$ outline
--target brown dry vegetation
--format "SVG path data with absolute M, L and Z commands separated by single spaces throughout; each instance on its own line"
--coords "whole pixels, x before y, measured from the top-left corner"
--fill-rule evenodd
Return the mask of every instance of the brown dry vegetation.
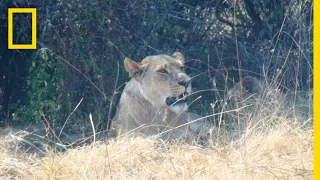
M 282 119 L 279 117 L 277 122 L 268 128 L 262 129 L 258 127 L 252 128 L 247 128 L 241 138 L 219 145 L 215 142 L 211 142 L 205 147 L 201 147 L 178 143 L 169 144 L 162 141 L 149 138 L 126 138 L 108 141 L 108 143 L 98 142 L 82 147 L 71 149 L 63 153 L 56 153 L 48 149 L 46 156 L 41 157 L 25 153 L 15 153 L 10 146 L 12 139 L 9 135 L 1 137 L 0 156 L 0 179 L 112 179 L 232 179 L 313 179 L 313 132 L 311 127 L 307 128 L 297 124 L 287 119 Z
M 173 142 L 169 143 L 152 137 L 147 138 L 139 137 L 122 137 L 105 141 L 98 141 L 87 145 L 70 148 L 65 147 L 64 151 L 51 144 L 42 146 L 28 135 L 13 129 L 0 130 L 0 179 L 223 179 L 313 179 L 313 160 L 314 146 L 312 107 L 312 90 L 304 95 L 296 94 L 285 94 L 277 90 L 277 86 L 261 81 L 262 91 L 254 92 L 249 90 L 255 85 L 245 86 L 247 81 L 243 81 L 245 94 L 234 93 L 244 98 L 233 100 L 235 107 L 226 107 L 225 112 L 232 110 L 232 117 L 237 117 L 229 128 L 223 125 L 213 127 L 208 142 L 202 145 L 193 145 L 180 142 Z M 224 116 L 219 116 L 219 113 L 211 115 L 223 121 Z M 26 145 L 21 145 L 21 142 L 30 142 Z M 235 88 L 228 92 L 238 92 Z M 29 147 L 35 149 L 30 152 Z M 40 130 L 39 126 L 34 128 Z

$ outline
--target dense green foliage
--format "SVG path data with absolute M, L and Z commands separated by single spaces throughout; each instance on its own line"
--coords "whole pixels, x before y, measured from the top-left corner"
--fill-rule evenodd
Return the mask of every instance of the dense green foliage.
M 193 78 L 194 91 L 205 90 L 194 95 L 203 97 L 200 104 L 192 107 L 200 113 L 211 113 L 209 104 L 221 99 L 228 88 L 242 76 L 251 75 L 262 79 L 269 78 L 280 84 L 283 91 L 309 91 L 312 87 L 313 65 L 312 61 L 313 53 L 313 2 L 308 0 L 302 1 L 285 0 L 281 1 L 269 0 L 239 0 L 231 1 L 215 0 L 211 1 L 171 0 L 130 1 L 100 0 L 93 1 L 81 0 L 58 0 L 48 1 L 40 0 L 18 1 L 0 1 L 1 17 L 1 34 L 6 34 L 7 22 L 7 7 L 37 7 L 38 49 L 27 53 L 19 51 L 7 51 L 5 35 L 1 40 L 0 55 L 1 76 L 0 85 L 0 121 L 14 123 L 18 121 L 22 123 L 39 122 L 44 117 L 57 126 L 61 126 L 80 101 L 81 102 L 67 123 L 71 130 L 80 130 L 83 125 L 90 127 L 88 115 L 92 112 L 94 124 L 100 129 L 105 129 L 108 121 L 111 117 L 122 87 L 128 76 L 123 67 L 122 61 L 126 56 L 138 61 L 148 55 L 180 51 L 184 53 L 187 59 L 187 71 Z M 24 26 L 16 29 L 21 39 L 31 30 Z M 23 19 L 15 23 L 23 23 Z

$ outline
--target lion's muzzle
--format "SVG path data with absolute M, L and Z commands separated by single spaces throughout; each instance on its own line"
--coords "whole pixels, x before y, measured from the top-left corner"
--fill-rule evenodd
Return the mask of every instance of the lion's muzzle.
M 179 85 L 184 87 L 184 92 L 178 96 L 176 98 L 175 96 L 169 97 L 166 98 L 166 103 L 168 106 L 179 105 L 187 102 L 188 94 L 189 96 L 188 89 L 190 87 L 191 83 L 190 79 L 188 78 L 185 80 L 179 81 L 178 83 Z

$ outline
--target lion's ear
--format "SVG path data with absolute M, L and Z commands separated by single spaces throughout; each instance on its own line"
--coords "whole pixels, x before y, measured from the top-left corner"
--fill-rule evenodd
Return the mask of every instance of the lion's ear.
M 129 58 L 125 58 L 124 63 L 126 71 L 129 73 L 130 77 L 133 77 L 137 75 L 137 74 L 141 74 L 143 71 L 143 67 L 138 63 L 137 63 Z
M 179 52 L 175 52 L 175 54 L 174 52 L 172 56 L 176 59 L 179 64 L 183 65 L 184 63 L 184 55 L 183 54 Z

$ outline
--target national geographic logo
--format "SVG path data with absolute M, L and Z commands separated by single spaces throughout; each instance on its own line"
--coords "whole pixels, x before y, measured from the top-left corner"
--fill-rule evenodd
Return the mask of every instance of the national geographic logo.
M 8 49 L 36 49 L 37 35 L 36 37 L 37 32 L 36 25 L 36 8 L 8 8 Z M 32 21 L 32 37 L 31 44 L 13 44 L 13 17 L 15 13 L 31 13 Z

